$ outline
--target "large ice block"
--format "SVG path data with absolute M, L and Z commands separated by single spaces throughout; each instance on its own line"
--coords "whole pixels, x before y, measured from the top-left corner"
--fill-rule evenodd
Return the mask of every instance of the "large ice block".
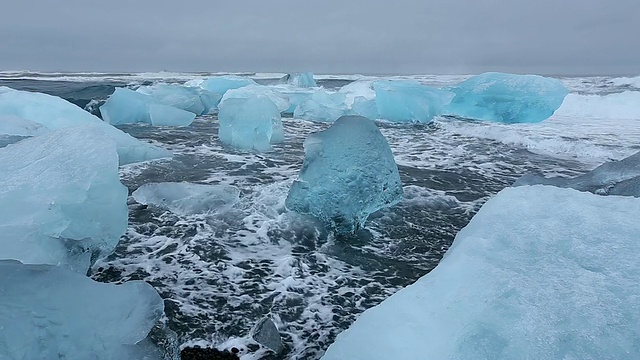
M 120 165 L 165 157 L 170 157 L 171 153 L 166 150 L 141 141 L 104 122 L 95 116 L 61 98 L 45 94 L 14 90 L 3 86 L 0 90 L 0 116 L 12 116 L 41 124 L 50 130 L 66 128 L 90 124 L 94 124 L 102 128 L 116 143 Z
M 321 88 L 312 95 L 309 99 L 298 105 L 295 109 L 293 114 L 295 118 L 298 118 L 308 120 L 326 122 L 333 122 L 348 112 L 348 108 L 346 101 L 346 96 L 344 93 L 336 92 L 328 92 Z
M 377 306 L 364 312 L 349 329 L 340 334 L 324 355 L 323 360 L 452 359 L 533 360 L 546 359 L 640 359 L 640 314 L 638 310 L 640 265 L 637 259 L 640 250 L 639 233 L 640 199 L 629 197 L 604 197 L 578 191 L 547 186 L 526 186 L 505 189 L 484 205 L 471 221 L 456 237 L 453 244 L 437 267 L 414 284 L 402 289 Z
M 120 183 L 115 142 L 104 133 L 103 128 L 96 125 L 84 125 L 55 131 L 19 142 L 0 149 L 0 231 L 0 259 L 15 259 L 27 263 L 63 264 L 85 273 L 89 265 L 88 260 L 92 254 L 99 257 L 110 254 L 126 230 L 128 218 L 127 199 L 127 188 Z
M 100 112 L 104 121 L 113 125 L 118 125 L 130 123 L 147 123 L 156 126 L 188 126 L 195 118 L 196 114 L 174 107 L 158 103 L 155 99 L 150 96 L 139 92 L 124 88 L 116 88 L 115 91 L 100 108 Z
M 287 95 L 280 92 L 281 89 L 276 87 L 259 85 L 248 85 L 240 88 L 228 90 L 223 97 L 222 101 L 233 98 L 245 99 L 253 97 L 265 97 L 272 101 L 277 107 L 280 112 L 286 111 L 290 106 L 289 100 Z
M 453 97 L 453 94 L 447 91 L 438 89 L 423 85 L 416 81 L 383 81 L 377 81 L 372 84 L 375 91 L 375 102 L 379 118 L 394 122 L 418 122 L 427 123 L 431 121 L 434 117 L 442 114 L 443 107 L 449 103 Z
M 276 104 L 267 97 L 263 96 L 249 96 L 247 97 L 234 97 L 224 98 L 219 107 L 219 137 L 222 142 L 241 149 L 261 151 L 267 151 L 271 149 L 271 144 L 279 142 L 284 140 L 284 132 L 281 120 L 280 112 Z
M 155 290 L 148 284 L 141 281 L 132 281 L 119 285 L 96 282 L 87 277 L 60 267 L 48 265 L 25 265 L 15 261 L 0 261 L 0 348 L 0 359 L 52 359 L 87 360 L 142 359 L 138 343 L 146 338 L 150 330 L 164 312 L 163 301 Z M 160 360 L 160 351 L 144 353 L 146 359 Z
M 582 191 L 588 191 L 603 195 L 611 194 L 616 195 L 639 196 L 636 184 L 640 184 L 640 151 L 630 156 L 619 161 L 615 161 L 604 163 L 593 170 L 583 175 L 572 178 L 558 177 L 548 178 L 530 175 L 526 175 L 522 177 L 515 182 L 514 186 L 541 184 L 557 186 L 558 187 L 573 188 Z
M 288 77 L 287 82 L 289 84 L 298 87 L 308 88 L 309 87 L 316 87 L 317 85 L 316 81 L 315 81 L 313 73 L 307 72 L 305 73 L 298 73 L 288 74 L 287 77 Z
M 257 85 L 257 83 L 251 79 L 244 77 L 229 75 L 227 76 L 219 76 L 211 77 L 203 81 L 200 85 L 202 88 L 209 91 L 223 96 L 228 90 L 235 89 L 250 85 Z
M 21 118 L 13 115 L 0 115 L 0 135 L 19 136 L 36 136 L 41 135 L 49 131 L 46 127 L 39 123 Z
M 221 99 L 221 95 L 208 91 L 199 87 L 190 87 L 171 84 L 166 84 L 161 83 L 148 86 L 140 86 L 136 91 L 149 96 L 159 103 L 190 112 L 196 115 L 208 114 L 216 108 Z
M 449 89 L 456 95 L 445 109 L 445 114 L 466 118 L 480 120 L 496 121 L 506 123 L 534 123 L 542 121 L 550 117 L 562 104 L 564 99 L 568 92 L 560 80 L 534 75 L 519 75 L 500 73 L 484 73 L 471 78 Z
M 240 193 L 239 189 L 233 186 L 227 185 L 219 185 L 197 184 L 182 182 L 168 182 L 164 183 L 154 183 L 144 184 L 131 194 L 139 204 L 150 205 L 165 208 L 175 213 L 188 215 L 193 214 L 201 214 L 225 211 L 238 201 Z
M 390 206 L 401 200 L 403 193 L 398 169 L 387 141 L 372 121 L 360 116 L 345 116 L 338 119 L 329 129 L 310 135 L 304 142 L 305 157 L 299 178 L 293 184 L 285 201 L 288 209 L 315 217 L 340 234 L 350 234 L 361 228 L 370 214 L 382 208 Z
M 342 87 L 339 92 L 344 93 L 346 98 L 345 100 L 349 108 L 348 114 L 362 116 L 372 120 L 380 118 L 376 103 L 376 93 L 373 87 L 373 81 L 355 81 Z

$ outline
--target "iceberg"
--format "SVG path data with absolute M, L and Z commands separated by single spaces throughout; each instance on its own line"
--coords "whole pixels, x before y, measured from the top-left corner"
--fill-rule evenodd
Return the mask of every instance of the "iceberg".
M 309 99 L 299 104 L 295 109 L 293 114 L 295 118 L 303 119 L 307 120 L 325 122 L 333 122 L 347 112 L 348 108 L 345 102 L 346 100 L 346 94 L 337 92 L 330 93 L 321 88 L 317 91 L 313 93 Z
M 165 208 L 174 213 L 185 215 L 202 214 L 214 212 L 222 212 L 228 209 L 239 200 L 240 192 L 238 188 L 228 185 L 215 185 L 195 184 L 183 182 L 168 182 L 164 183 L 154 183 L 144 184 L 131 194 L 137 203 Z
M 53 131 L 40 136 L 24 140 L 0 149 L 0 238 L 0 259 L 14 259 L 26 263 L 63 264 L 82 272 L 88 269 L 91 256 L 101 257 L 110 254 L 121 237 L 126 231 L 128 219 L 127 197 L 128 189 L 120 183 L 115 142 L 104 133 L 103 128 L 93 125 L 88 125 Z
M 552 116 L 557 109 L 561 106 L 568 91 L 560 80 L 534 75 L 519 75 L 500 73 L 484 73 L 470 78 L 449 89 L 456 95 L 445 109 L 444 114 L 471 119 L 493 121 L 508 123 L 535 123 L 540 122 Z
M 228 90 L 235 89 L 250 85 L 259 85 L 251 79 L 245 77 L 235 76 L 230 75 L 228 76 L 221 76 L 211 77 L 203 81 L 200 85 L 203 89 L 213 93 L 220 94 L 222 97 Z
M 377 81 L 372 84 L 375 91 L 375 102 L 379 118 L 394 122 L 416 122 L 427 123 L 431 121 L 434 117 L 442 114 L 443 107 L 449 103 L 453 97 L 453 93 L 423 85 L 416 81 Z
M 5 87 L 0 87 L 0 116 L 10 116 L 41 124 L 49 130 L 53 130 L 91 124 L 98 126 L 116 142 L 120 165 L 172 156 L 170 152 L 166 150 L 141 141 L 104 122 L 95 116 L 61 98 L 40 93 L 20 91 Z
M 143 281 L 130 281 L 121 285 L 98 283 L 85 276 L 59 267 L 48 265 L 27 265 L 14 261 L 0 261 L 0 332 L 0 359 L 66 359 L 71 360 L 100 359 L 142 359 L 140 346 L 145 345 L 145 359 L 161 359 L 159 350 L 149 353 L 148 345 L 144 341 L 152 327 L 159 321 L 164 312 L 163 301 L 153 287 Z
M 249 85 L 236 89 L 232 89 L 226 92 L 221 101 L 234 98 L 239 99 L 246 99 L 252 97 L 262 97 L 267 98 L 275 104 L 280 112 L 283 112 L 289 109 L 290 105 L 288 97 L 280 92 L 277 88 L 268 86 L 258 85 Z
M 382 208 L 393 205 L 402 199 L 403 192 L 398 169 L 387 141 L 373 122 L 363 117 L 355 116 L 345 116 L 340 118 L 328 129 L 311 135 L 304 141 L 305 158 L 298 180 L 294 181 L 285 203 L 288 209 L 299 213 L 311 215 L 324 223 L 328 228 L 333 229 L 339 234 L 351 234 L 361 228 L 370 214 Z
M 376 93 L 373 87 L 373 81 L 355 81 L 342 87 L 339 91 L 340 93 L 344 93 L 346 98 L 345 100 L 349 108 L 348 114 L 362 116 L 372 120 L 378 119 L 380 118 L 375 100 L 376 98 Z
M 41 124 L 36 122 L 20 118 L 16 116 L 12 115 L 0 115 L 0 134 L 4 135 L 13 136 L 36 136 L 41 135 L 49 131 L 48 129 Z
M 288 88 L 284 89 L 279 87 L 278 91 L 281 95 L 286 97 L 290 103 L 289 108 L 281 112 L 284 114 L 293 115 L 297 107 L 301 104 L 311 99 L 316 90 L 310 88 L 304 89 L 299 89 Z
M 325 353 L 323 360 L 452 359 L 640 359 L 640 314 L 638 310 L 640 263 L 636 260 L 640 250 L 639 233 L 640 199 L 629 197 L 604 197 L 569 189 L 544 186 L 506 188 L 486 203 L 456 238 L 438 266 L 425 276 L 359 316 L 349 329 L 341 333 Z
M 557 177 L 549 178 L 531 175 L 526 175 L 517 180 L 513 186 L 533 185 L 538 184 L 551 185 L 566 188 L 572 188 L 581 191 L 587 191 L 603 195 L 617 195 L 640 196 L 637 188 L 640 183 L 640 152 L 639 152 L 621 160 L 604 163 L 593 170 L 583 175 L 572 178 Z
M 219 107 L 219 138 L 224 143 L 240 149 L 262 151 L 267 151 L 271 149 L 271 144 L 284 141 L 284 133 L 280 112 L 276 104 L 267 97 L 259 96 L 252 96 L 235 98 L 231 97 L 224 98 Z
M 99 109 L 102 116 L 103 120 L 112 125 L 118 125 L 130 123 L 147 123 L 156 126 L 188 126 L 195 118 L 196 114 L 174 107 L 157 103 L 155 99 L 145 94 L 124 88 L 116 88 L 115 91 Z
M 314 77 L 313 73 L 307 72 L 305 73 L 295 73 L 287 75 L 287 83 L 293 86 L 305 88 L 314 87 L 318 87 Z
M 203 89 L 198 87 L 188 87 L 177 85 L 160 83 L 149 86 L 141 86 L 135 91 L 153 98 L 156 102 L 190 112 L 196 115 L 202 115 L 207 114 L 215 110 L 222 96 Z

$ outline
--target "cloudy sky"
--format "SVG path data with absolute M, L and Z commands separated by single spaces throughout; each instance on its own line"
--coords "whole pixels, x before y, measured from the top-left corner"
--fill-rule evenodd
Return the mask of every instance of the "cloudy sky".
M 227 1 L 205 0 L 63 0 L 8 0 L 0 14 L 0 70 L 84 71 L 233 71 L 343 73 L 399 74 L 404 73 L 474 73 L 491 70 L 527 73 L 558 74 L 640 74 L 640 0 L 338 0 L 231 0 Z

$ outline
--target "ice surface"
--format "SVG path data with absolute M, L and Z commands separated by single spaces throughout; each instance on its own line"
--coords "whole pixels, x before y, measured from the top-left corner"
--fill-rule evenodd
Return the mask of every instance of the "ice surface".
M 28 120 L 12 115 L 0 115 L 0 134 L 4 135 L 17 136 L 36 136 L 41 135 L 49 131 L 46 127 L 39 123 Z
M 430 359 L 640 359 L 640 313 L 638 309 L 640 265 L 638 261 L 640 225 L 636 218 L 640 211 L 640 199 L 628 197 L 603 197 L 570 189 L 542 186 L 506 188 L 487 202 L 464 229 L 460 231 L 444 258 L 435 269 L 412 285 L 401 290 L 377 306 L 364 312 L 349 329 L 340 334 L 324 355 L 323 360 Z
M 573 178 L 560 177 L 548 178 L 530 175 L 526 175 L 516 181 L 515 186 L 540 184 L 557 186 L 558 187 L 572 188 L 582 191 L 588 191 L 604 195 L 608 194 L 619 195 L 639 196 L 635 184 L 640 183 L 640 152 L 618 161 L 608 162 L 601 165 L 586 174 Z
M 104 133 L 103 128 L 93 125 L 86 125 L 51 132 L 34 138 L 24 140 L 0 149 L 0 250 L 0 259 L 15 259 L 27 263 L 65 264 L 82 272 L 88 270 L 88 257 L 92 254 L 102 256 L 109 255 L 126 230 L 128 221 L 127 190 L 120 182 L 115 142 Z
M 108 124 L 91 114 L 61 98 L 45 94 L 14 90 L 6 87 L 0 91 L 0 116 L 12 116 L 41 124 L 50 130 L 72 127 L 89 124 L 94 124 L 102 128 L 116 143 L 120 165 L 171 156 L 169 151 L 138 140 Z
M 327 122 L 333 122 L 347 112 L 348 108 L 345 102 L 347 97 L 344 93 L 336 92 L 330 93 L 321 88 L 312 95 L 310 99 L 300 104 L 295 108 L 294 117 L 307 120 Z
M 315 89 L 309 88 L 305 89 L 293 88 L 284 89 L 280 88 L 278 90 L 281 95 L 287 97 L 290 105 L 288 109 L 282 112 L 285 114 L 289 114 L 293 115 L 297 107 L 301 104 L 311 99 L 311 98 L 315 92 Z
M 271 149 L 271 144 L 284 141 L 284 133 L 280 112 L 276 104 L 267 97 L 259 96 L 248 96 L 250 97 L 224 98 L 219 107 L 219 113 L 218 117 L 220 122 L 219 133 L 220 140 L 224 143 L 241 149 L 261 151 L 267 151 Z
M 102 118 L 107 122 L 113 125 L 117 125 L 131 123 L 147 123 L 156 126 L 188 126 L 195 118 L 196 114 L 175 107 L 161 104 L 151 96 L 125 88 L 116 88 L 115 91 L 100 108 Z
M 444 106 L 448 104 L 453 97 L 453 93 L 423 85 L 416 81 L 388 81 L 375 81 L 373 85 L 376 95 L 375 99 L 378 115 L 382 119 L 394 122 L 417 122 L 428 123 L 436 116 L 440 115 Z
M 222 99 L 223 101 L 227 99 L 236 98 L 245 99 L 253 97 L 262 97 L 267 98 L 275 104 L 280 112 L 286 111 L 290 106 L 289 100 L 287 96 L 278 91 L 278 89 L 274 87 L 258 85 L 248 85 L 237 89 L 232 89 L 226 92 Z
M 533 75 L 519 75 L 500 73 L 484 73 L 470 78 L 450 89 L 456 95 L 451 102 L 445 109 L 445 114 L 466 118 L 480 120 L 496 121 L 506 123 L 534 123 L 542 121 L 550 117 L 561 105 L 568 92 L 560 80 Z
M 198 87 L 189 87 L 177 85 L 160 83 L 149 86 L 142 86 L 135 90 L 151 97 L 159 103 L 181 109 L 199 115 L 208 114 L 216 108 L 221 99 L 221 95 L 214 93 Z
M 74 360 L 97 359 L 140 359 L 136 344 L 146 338 L 150 330 L 163 314 L 163 301 L 153 287 L 143 281 L 131 281 L 121 285 L 116 285 L 96 282 L 87 277 L 60 267 L 48 265 L 25 265 L 15 261 L 0 261 L 0 350 L 0 359 L 63 359 Z M 157 352 L 148 355 L 147 359 L 159 359 Z
M 604 95 L 591 95 L 569 94 L 565 99 L 561 107 L 555 113 L 556 115 L 583 119 L 585 118 L 608 119 L 640 119 L 640 92 L 636 91 L 626 91 L 621 93 L 616 93 Z
M 308 88 L 309 87 L 316 87 L 317 85 L 316 80 L 315 82 L 313 73 L 308 72 L 304 73 L 294 73 L 288 75 L 288 84 L 298 87 Z
M 239 200 L 240 191 L 236 187 L 228 185 L 215 185 L 195 184 L 183 182 L 168 182 L 164 183 L 154 183 L 144 184 L 131 194 L 137 202 L 146 205 L 150 205 L 165 208 L 175 213 L 182 214 L 201 214 L 213 212 L 220 212 L 229 208 Z
M 341 234 L 353 233 L 362 226 L 370 214 L 380 209 L 397 203 L 402 197 L 402 187 L 397 167 L 387 141 L 372 121 L 360 116 L 345 116 L 338 119 L 329 129 L 310 135 L 304 142 L 305 157 L 299 178 L 293 183 L 286 200 L 286 205 L 289 210 L 311 215 L 322 221 L 326 226 Z
M 200 85 L 202 88 L 209 91 L 223 96 L 228 90 L 235 89 L 250 85 L 257 85 L 257 83 L 251 79 L 245 77 L 235 76 L 230 75 L 228 76 L 221 76 L 211 77 L 203 81 Z

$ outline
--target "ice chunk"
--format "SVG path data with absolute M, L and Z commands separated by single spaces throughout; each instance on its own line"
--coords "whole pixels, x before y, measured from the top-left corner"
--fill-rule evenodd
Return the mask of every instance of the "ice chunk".
M 103 256 L 110 254 L 127 227 L 128 216 L 127 201 L 127 188 L 120 183 L 118 168 L 118 158 L 114 142 L 96 124 L 58 130 L 5 147 L 0 150 L 0 251 L 0 259 L 15 259 L 27 263 L 66 264 L 80 271 L 88 269 L 88 256 L 92 254 Z
M 316 80 L 315 82 L 313 73 L 307 72 L 305 73 L 295 73 L 287 75 L 288 79 L 288 84 L 298 87 L 308 88 L 309 87 L 316 87 L 317 85 Z
M 138 343 L 145 339 L 153 325 L 158 321 L 164 312 L 162 299 L 150 285 L 141 281 L 132 281 L 119 285 L 96 282 L 87 277 L 56 266 L 46 265 L 24 265 L 16 261 L 0 261 L 0 283 L 2 287 L 0 294 L 0 359 L 63 359 L 74 360 L 97 359 L 139 359 Z M 160 359 L 148 353 L 149 359 Z
M 221 141 L 229 145 L 242 149 L 262 151 L 267 151 L 271 149 L 271 144 L 279 142 L 284 140 L 284 132 L 281 120 L 280 112 L 276 105 L 269 98 L 260 96 L 248 96 L 250 97 L 228 98 L 224 98 L 220 104 L 218 117 L 220 122 L 219 135 Z
M 156 126 L 188 126 L 195 118 L 195 114 L 178 108 L 158 103 L 155 99 L 142 93 L 123 88 L 116 88 L 115 91 L 100 108 L 103 120 L 113 125 L 117 125 L 129 123 L 147 123 Z
M 143 185 L 133 192 L 134 199 L 140 204 L 158 206 L 179 214 L 200 214 L 214 212 L 220 212 L 229 208 L 239 200 L 240 191 L 236 187 L 228 185 L 215 185 L 195 184 L 183 182 L 167 182 L 165 183 L 151 183 Z
M 506 188 L 487 202 L 457 237 L 438 267 L 413 284 L 399 291 L 377 306 L 364 312 L 349 329 L 340 334 L 324 355 L 323 360 L 432 359 L 640 359 L 640 313 L 637 306 L 640 295 L 640 263 L 636 260 L 640 250 L 639 233 L 640 199 L 628 197 L 603 197 L 568 189 L 544 186 Z
M 14 136 L 36 136 L 41 135 L 49 131 L 46 127 L 39 123 L 24 119 L 18 117 L 13 115 L 0 115 L 0 134 Z
M 588 191 L 604 195 L 608 194 L 621 195 L 638 196 L 633 191 L 633 183 L 640 180 L 631 180 L 640 177 L 640 152 L 618 161 L 608 162 L 601 165 L 586 174 L 573 178 L 556 177 L 552 178 L 547 178 L 536 176 L 526 175 L 516 181 L 515 186 L 540 184 L 551 185 L 559 187 L 572 188 L 582 191 Z M 616 185 L 625 181 L 625 183 L 616 188 Z M 624 189 L 628 189 L 629 193 L 627 194 Z
M 265 97 L 272 101 L 277 107 L 280 112 L 286 111 L 290 106 L 289 100 L 287 96 L 279 92 L 277 88 L 273 87 L 258 85 L 248 85 L 237 89 L 232 89 L 226 92 L 223 98 L 223 101 L 227 99 L 234 98 L 244 99 L 252 97 Z
M 359 116 L 345 116 L 338 119 L 329 129 L 310 135 L 304 142 L 305 157 L 299 179 L 293 183 L 286 200 L 286 208 L 300 213 L 312 215 L 340 234 L 354 233 L 357 229 L 362 227 L 368 216 L 379 209 L 395 204 L 402 199 L 402 187 L 397 167 L 387 141 L 372 121 Z
M 221 95 L 199 88 L 168 84 L 155 84 L 150 86 L 141 86 L 136 91 L 149 96 L 159 103 L 187 111 L 197 115 L 207 114 L 216 108 L 221 99 Z
M 373 82 L 369 81 L 356 81 L 343 86 L 339 91 L 340 93 L 344 93 L 346 98 L 345 101 L 349 108 L 348 114 L 362 116 L 372 120 L 378 119 L 380 117 L 378 111 L 375 99 L 376 99 L 376 93 L 373 88 Z
M 282 88 L 277 89 L 281 95 L 287 97 L 289 102 L 289 108 L 284 111 L 283 110 L 283 114 L 288 114 L 293 115 L 297 107 L 301 104 L 311 99 L 312 96 L 315 92 L 315 90 L 310 88 L 306 89 Z
M 382 119 L 394 122 L 421 122 L 425 123 L 429 122 L 436 116 L 440 115 L 444 106 L 450 102 L 453 97 L 453 93 L 423 85 L 416 81 L 377 81 L 372 84 L 376 94 L 375 101 L 379 117 Z
M 293 117 L 308 120 L 326 122 L 333 122 L 347 112 L 348 108 L 345 102 L 346 100 L 346 95 L 338 92 L 330 93 L 322 89 L 320 89 L 312 95 L 310 99 L 300 104 L 295 109 Z
M 550 117 L 561 105 L 568 92 L 560 80 L 533 75 L 519 75 L 499 73 L 485 73 L 472 77 L 450 89 L 456 96 L 445 109 L 445 114 L 472 119 L 495 121 L 507 123 L 534 123 L 542 121 Z
M 50 130 L 65 128 L 90 124 L 94 124 L 102 128 L 116 143 L 120 165 L 171 156 L 170 152 L 166 150 L 141 141 L 104 122 L 97 117 L 58 97 L 45 94 L 14 90 L 6 87 L 0 93 L 0 116 L 12 116 L 41 124 Z
M 209 91 L 223 96 L 228 90 L 235 89 L 250 85 L 257 85 L 257 83 L 251 79 L 245 77 L 235 76 L 217 76 L 215 77 L 211 77 L 203 81 L 200 85 L 202 88 Z

